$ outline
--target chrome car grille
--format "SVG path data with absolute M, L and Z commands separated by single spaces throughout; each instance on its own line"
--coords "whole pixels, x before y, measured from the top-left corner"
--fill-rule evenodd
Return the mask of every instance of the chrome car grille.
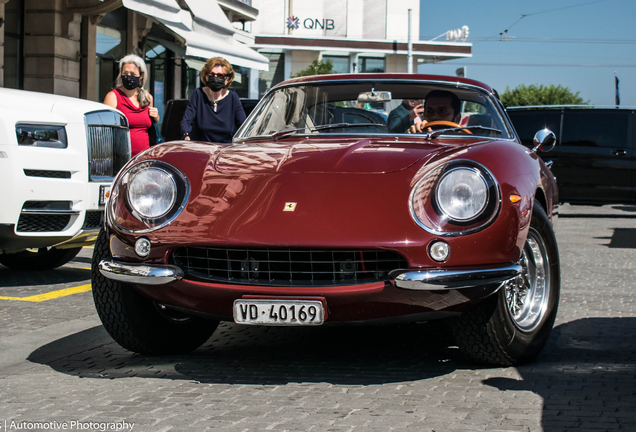
M 388 272 L 408 266 L 406 260 L 395 252 L 383 250 L 318 250 L 231 248 L 205 248 L 185 247 L 174 250 L 173 257 L 175 264 L 182 268 L 187 277 L 225 283 L 268 286 L 325 286 L 354 285 L 388 280 Z
M 124 116 L 112 111 L 99 111 L 86 114 L 89 161 L 89 181 L 112 181 L 118 172 L 131 157 L 128 123 Z

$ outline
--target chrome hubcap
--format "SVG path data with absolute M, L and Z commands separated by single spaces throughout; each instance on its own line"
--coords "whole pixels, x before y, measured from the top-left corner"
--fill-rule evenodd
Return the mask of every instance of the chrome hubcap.
M 527 332 L 534 330 L 542 321 L 547 311 L 547 307 L 550 290 L 550 281 L 549 260 L 546 246 L 542 238 L 534 228 L 530 229 L 519 264 L 522 268 L 521 275 L 504 283 L 505 293 L 508 313 L 517 327 L 521 330 Z

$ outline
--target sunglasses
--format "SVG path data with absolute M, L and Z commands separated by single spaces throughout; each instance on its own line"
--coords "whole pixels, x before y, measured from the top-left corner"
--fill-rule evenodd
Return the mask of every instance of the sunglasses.
M 208 79 L 216 77 L 221 79 L 225 79 L 226 77 L 226 75 L 222 73 L 209 73 L 208 75 Z

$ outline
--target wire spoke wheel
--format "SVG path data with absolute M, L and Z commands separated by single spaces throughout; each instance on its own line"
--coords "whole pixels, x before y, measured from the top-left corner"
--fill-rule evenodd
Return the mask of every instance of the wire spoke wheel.
M 520 261 L 522 272 L 520 276 L 505 283 L 505 294 L 508 311 L 513 322 L 522 331 L 529 332 L 535 329 L 542 321 L 546 313 L 550 291 L 550 264 L 547 249 L 543 239 L 535 229 L 531 228 L 526 241 Z
M 465 356 L 472 360 L 493 365 L 506 366 L 523 364 L 535 359 L 547 342 L 556 317 L 560 293 L 560 268 L 558 248 L 550 220 L 540 204 L 535 203 L 528 233 L 519 261 L 522 270 L 520 276 L 503 283 L 497 293 L 483 301 L 479 306 L 454 319 L 453 333 L 460 349 Z

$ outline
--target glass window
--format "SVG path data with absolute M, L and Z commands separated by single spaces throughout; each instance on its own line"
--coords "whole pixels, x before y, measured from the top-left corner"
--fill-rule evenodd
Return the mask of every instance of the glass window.
M 4 80 L 4 87 L 8 88 L 23 89 L 23 53 L 22 53 L 24 29 L 23 28 L 23 22 L 24 0 L 10 0 L 5 5 L 4 27 L 0 31 L 4 31 L 4 64 L 3 68 Z
M 95 82 L 98 101 L 103 101 L 107 93 L 113 89 L 118 72 L 118 61 L 126 55 L 126 40 L 127 10 L 123 7 L 106 14 L 97 27 L 96 32 L 96 80 Z
M 160 125 L 164 117 L 164 106 L 166 101 L 167 89 L 169 83 L 166 76 L 167 66 L 168 52 L 165 47 L 158 42 L 148 38 L 146 49 L 146 65 L 149 76 L 148 89 L 153 96 L 153 104 L 158 110 L 160 118 Z
M 349 58 L 340 56 L 328 56 L 322 55 L 323 62 L 326 62 L 327 60 L 331 60 L 333 64 L 333 70 L 332 68 L 333 73 L 349 73 Z
M 362 57 L 359 59 L 360 63 L 360 73 L 371 72 L 385 72 L 385 58 L 374 58 Z
M 508 114 L 518 135 L 521 140 L 522 144 L 528 147 L 533 147 L 533 139 L 536 133 L 540 130 L 546 128 L 552 131 L 559 138 L 560 132 L 561 110 L 543 110 L 521 111 L 509 110 Z
M 230 86 L 229 89 L 237 93 L 240 98 L 248 98 L 249 92 L 249 77 L 250 69 L 246 68 L 240 66 L 232 65 L 235 75 L 234 80 Z
M 267 91 L 268 89 L 284 80 L 284 69 L 285 57 L 284 53 L 260 53 L 269 59 L 269 69 L 266 71 L 259 71 L 259 98 L 263 96 Z
M 258 107 L 259 112 L 243 125 L 236 138 L 246 138 L 271 135 L 280 131 L 288 131 L 285 135 L 344 134 L 404 134 L 413 123 L 409 111 L 416 108 L 421 112 L 423 103 L 432 90 L 444 91 L 448 96 L 436 92 L 435 101 L 448 97 L 448 107 L 457 120 L 462 117 L 462 102 L 470 102 L 479 110 L 466 114 L 479 117 L 479 122 L 449 128 L 447 124 L 436 125 L 444 129 L 443 135 L 466 138 L 468 134 L 464 128 L 469 128 L 470 136 L 510 138 L 510 130 L 507 122 L 488 94 L 471 88 L 460 88 L 427 83 L 410 83 L 376 80 L 372 82 L 351 81 L 344 83 L 308 83 L 286 86 L 269 93 Z M 427 108 L 442 110 L 444 103 L 437 106 L 430 104 Z
M 615 148 L 628 148 L 628 126 L 629 112 L 622 110 L 566 110 L 564 114 L 563 127 L 563 145 L 570 146 L 604 147 Z

